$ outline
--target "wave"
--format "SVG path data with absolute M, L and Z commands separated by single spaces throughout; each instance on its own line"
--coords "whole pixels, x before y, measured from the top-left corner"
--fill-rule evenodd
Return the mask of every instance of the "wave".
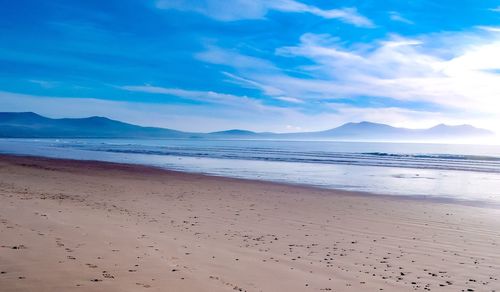
M 77 143 L 62 145 L 66 147 L 77 148 L 83 150 L 130 154 L 173 156 L 200 158 L 229 159 L 282 162 L 349 165 L 366 166 L 429 169 L 467 171 L 500 173 L 500 157 L 473 155 L 441 154 L 407 154 L 384 152 L 358 152 L 304 151 L 266 147 L 208 146 L 197 145 L 183 146 L 167 146 L 131 144 L 84 144 Z
M 418 158 L 439 159 L 462 160 L 467 160 L 488 161 L 500 161 L 500 157 L 487 156 L 471 155 L 467 155 L 445 154 L 400 154 L 396 153 L 376 152 L 366 152 L 361 154 L 377 156 L 386 157 L 411 157 Z

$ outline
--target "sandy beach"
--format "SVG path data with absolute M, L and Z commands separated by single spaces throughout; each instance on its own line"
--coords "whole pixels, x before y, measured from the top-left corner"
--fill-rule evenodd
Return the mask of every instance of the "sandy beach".
M 500 209 L 384 196 L 376 196 L 304 187 L 173 172 L 139 166 L 26 157 L 0 156 L 0 291 L 313 291 L 500 291 Z

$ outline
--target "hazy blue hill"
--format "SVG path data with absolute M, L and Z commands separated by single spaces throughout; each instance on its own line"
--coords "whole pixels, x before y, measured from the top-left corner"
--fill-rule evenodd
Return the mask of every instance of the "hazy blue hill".
M 0 113 L 0 137 L 33 137 L 42 138 L 44 137 L 57 138 L 69 137 L 80 138 L 147 138 L 184 137 L 190 135 L 179 131 L 167 129 L 148 127 L 143 127 L 129 124 L 102 117 L 51 119 L 30 112 L 28 113 Z
M 492 132 L 468 125 L 450 126 L 442 124 L 428 129 L 410 129 L 393 127 L 388 125 L 368 122 L 350 123 L 325 131 L 280 134 L 274 133 L 259 133 L 238 129 L 208 133 L 189 133 L 169 129 L 139 126 L 109 119 L 104 117 L 72 118 L 55 119 L 47 118 L 31 112 L 24 113 L 0 113 L 0 137 L 25 138 L 150 138 L 206 138 L 227 139 L 231 138 L 238 139 L 321 139 L 344 140 L 390 140 L 449 139 L 494 135 Z
M 493 133 L 487 130 L 482 129 L 474 127 L 470 125 L 461 125 L 453 126 L 442 124 L 433 127 L 425 131 L 428 135 L 437 136 L 458 136 L 456 135 L 471 136 L 492 135 Z
M 259 135 L 258 133 L 246 130 L 237 129 L 233 129 L 231 130 L 230 130 L 214 132 L 209 133 L 209 135 L 218 136 L 254 136 Z
M 428 129 L 411 129 L 394 127 L 383 124 L 367 122 L 353 123 L 348 123 L 336 128 L 320 132 L 315 133 L 320 136 L 333 138 L 372 139 L 403 140 L 449 138 L 477 137 L 493 135 L 493 132 L 468 125 L 451 126 L 443 124 L 438 125 Z
M 40 123 L 47 122 L 52 119 L 47 118 L 32 112 L 22 112 L 18 113 L 6 112 L 0 112 L 0 122 L 3 123 L 23 124 L 28 123 L 34 124 L 35 123 Z
M 322 136 L 339 137 L 354 137 L 358 138 L 379 137 L 392 137 L 400 135 L 406 135 L 413 132 L 413 130 L 393 127 L 388 125 L 368 122 L 364 121 L 365 122 L 353 123 L 348 123 L 336 128 L 316 133 Z

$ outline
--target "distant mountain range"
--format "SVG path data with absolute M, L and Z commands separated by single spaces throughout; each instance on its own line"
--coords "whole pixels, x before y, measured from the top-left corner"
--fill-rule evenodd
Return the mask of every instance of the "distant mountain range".
M 493 132 L 468 125 L 451 126 L 442 124 L 426 129 L 416 129 L 398 128 L 383 124 L 367 122 L 353 123 L 347 123 L 339 127 L 324 131 L 314 132 L 282 133 L 260 133 L 237 129 L 208 133 L 196 133 L 184 132 L 170 129 L 138 126 L 101 117 L 52 119 L 30 112 L 15 113 L 9 112 L 0 112 L 0 137 L 7 138 L 144 138 L 158 139 L 169 138 L 201 138 L 236 139 L 321 139 L 344 140 L 379 140 L 408 141 L 423 140 L 461 139 L 468 138 L 493 136 Z

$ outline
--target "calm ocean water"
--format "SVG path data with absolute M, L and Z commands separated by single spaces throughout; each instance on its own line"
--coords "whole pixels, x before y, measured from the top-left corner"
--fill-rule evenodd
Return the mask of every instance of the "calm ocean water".
M 422 196 L 500 204 L 500 146 L 393 143 L 379 143 L 311 141 L 213 140 L 128 140 L 106 139 L 0 139 L 0 153 L 5 153 L 76 159 L 132 163 L 156 166 L 169 169 L 223 176 L 312 185 L 329 188 L 395 195 Z

